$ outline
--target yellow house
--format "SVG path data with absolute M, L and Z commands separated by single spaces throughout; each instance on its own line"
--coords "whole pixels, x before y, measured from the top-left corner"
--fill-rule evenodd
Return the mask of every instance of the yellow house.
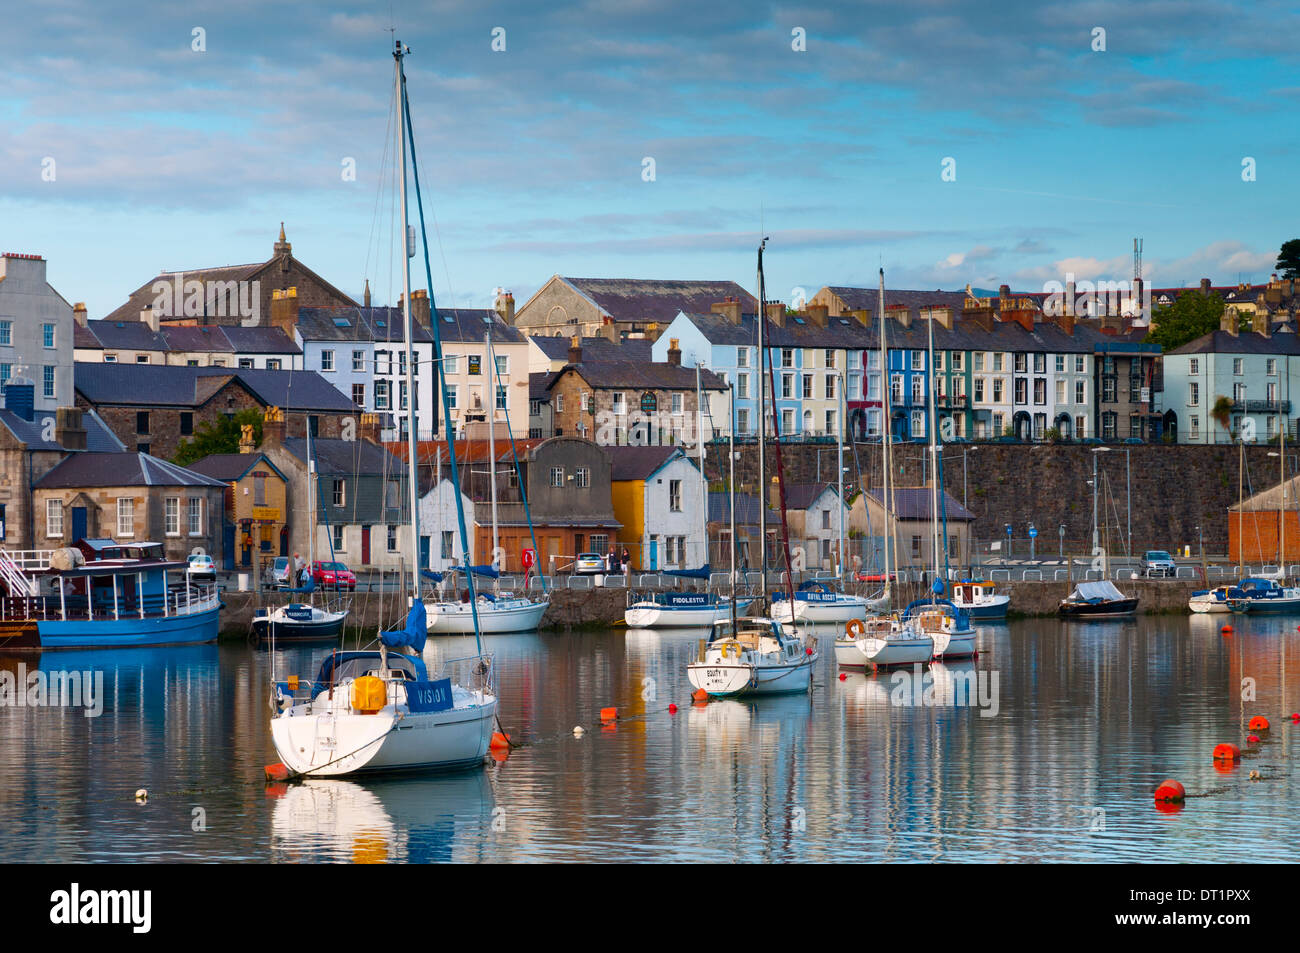
M 619 553 L 626 547 L 633 568 L 644 570 L 699 568 L 709 562 L 704 523 L 703 479 L 696 462 L 678 446 L 609 446 L 602 448 L 611 459 L 611 493 L 615 517 L 623 526 L 617 545 Z
M 226 483 L 225 532 L 227 563 L 233 568 L 254 570 L 260 576 L 268 570 L 276 556 L 288 556 L 290 534 L 287 481 L 283 473 L 261 452 L 242 452 L 234 454 L 212 454 L 192 464 L 188 468 Z M 240 450 L 249 450 L 246 443 Z

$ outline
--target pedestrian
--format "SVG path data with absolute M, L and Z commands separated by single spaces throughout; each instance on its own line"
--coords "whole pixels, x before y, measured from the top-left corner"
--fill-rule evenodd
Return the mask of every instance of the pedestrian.
M 630 573 L 630 553 L 626 546 L 622 549 L 622 569 L 625 576 Z
M 299 587 L 304 584 L 303 574 L 306 566 L 305 562 L 299 552 L 294 552 L 293 563 L 294 568 L 293 573 L 293 585 Z

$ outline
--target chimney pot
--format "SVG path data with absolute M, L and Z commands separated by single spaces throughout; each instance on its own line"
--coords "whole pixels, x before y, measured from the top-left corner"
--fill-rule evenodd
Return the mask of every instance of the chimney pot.
M 581 338 L 577 335 L 573 335 L 570 340 L 570 346 L 568 352 L 568 363 L 573 364 L 577 364 L 582 362 L 582 357 Z

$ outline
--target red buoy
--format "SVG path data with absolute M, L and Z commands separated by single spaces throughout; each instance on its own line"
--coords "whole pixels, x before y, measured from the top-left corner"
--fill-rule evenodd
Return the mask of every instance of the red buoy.
M 1221 627 L 1221 633 L 1226 634 L 1230 634 L 1233 632 L 1233 628 L 1230 624 L 1226 624 Z
M 1258 715 L 1251 718 L 1248 724 L 1249 729 L 1253 731 L 1268 731 L 1271 725 L 1265 716 Z
M 1256 735 L 1253 734 L 1248 736 L 1247 741 L 1251 744 L 1256 744 L 1260 742 L 1260 738 Z
M 282 763 L 277 763 L 265 766 L 265 774 L 267 781 L 274 782 L 283 782 L 289 780 L 291 773 L 287 766 Z
M 600 720 L 603 722 L 612 722 L 617 720 L 617 707 L 606 707 L 601 709 L 600 714 Z
M 702 703 L 708 701 L 708 693 L 702 689 L 698 689 L 692 693 L 692 700 L 697 703 Z
M 509 750 L 510 746 L 509 736 L 501 732 L 494 732 L 491 737 L 490 746 L 490 750 Z
M 1234 762 L 1240 760 L 1241 755 L 1240 750 L 1235 744 L 1227 743 L 1221 743 L 1215 746 L 1212 758 L 1216 761 L 1227 761 Z
M 1300 723 L 1300 713 L 1293 713 L 1291 716 L 1291 720 L 1294 722 Z
M 847 678 L 847 673 L 840 672 L 838 677 L 840 681 L 845 681 Z
M 810 647 L 805 650 L 807 656 L 811 656 L 813 653 L 813 649 Z
M 678 709 L 674 702 L 669 704 L 668 708 L 669 714 L 675 714 Z
M 1166 779 L 1160 783 L 1154 793 L 1154 797 L 1157 802 L 1182 802 L 1186 796 L 1184 786 L 1175 779 Z

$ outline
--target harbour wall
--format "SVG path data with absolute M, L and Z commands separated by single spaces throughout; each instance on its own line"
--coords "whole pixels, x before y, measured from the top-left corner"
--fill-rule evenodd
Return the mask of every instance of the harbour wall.
M 542 628 L 556 630 L 581 627 L 601 627 L 621 625 L 626 604 L 626 590 L 596 588 L 579 590 L 558 589 L 551 592 L 551 602 L 542 622 Z M 404 597 L 395 592 L 359 592 L 352 597 L 348 624 L 350 630 L 364 634 L 399 626 L 405 618 Z M 1140 580 L 1121 580 L 1118 584 L 1126 594 L 1139 596 L 1141 613 L 1186 613 L 1189 594 L 1204 585 L 1190 580 Z M 1054 616 L 1060 599 L 1067 596 L 1072 586 L 1065 582 L 1014 581 L 999 583 L 999 589 L 1011 596 L 1011 616 Z M 225 607 L 221 614 L 221 634 L 224 639 L 240 639 L 247 635 L 255 607 L 266 602 L 253 593 L 227 592 L 223 597 Z

